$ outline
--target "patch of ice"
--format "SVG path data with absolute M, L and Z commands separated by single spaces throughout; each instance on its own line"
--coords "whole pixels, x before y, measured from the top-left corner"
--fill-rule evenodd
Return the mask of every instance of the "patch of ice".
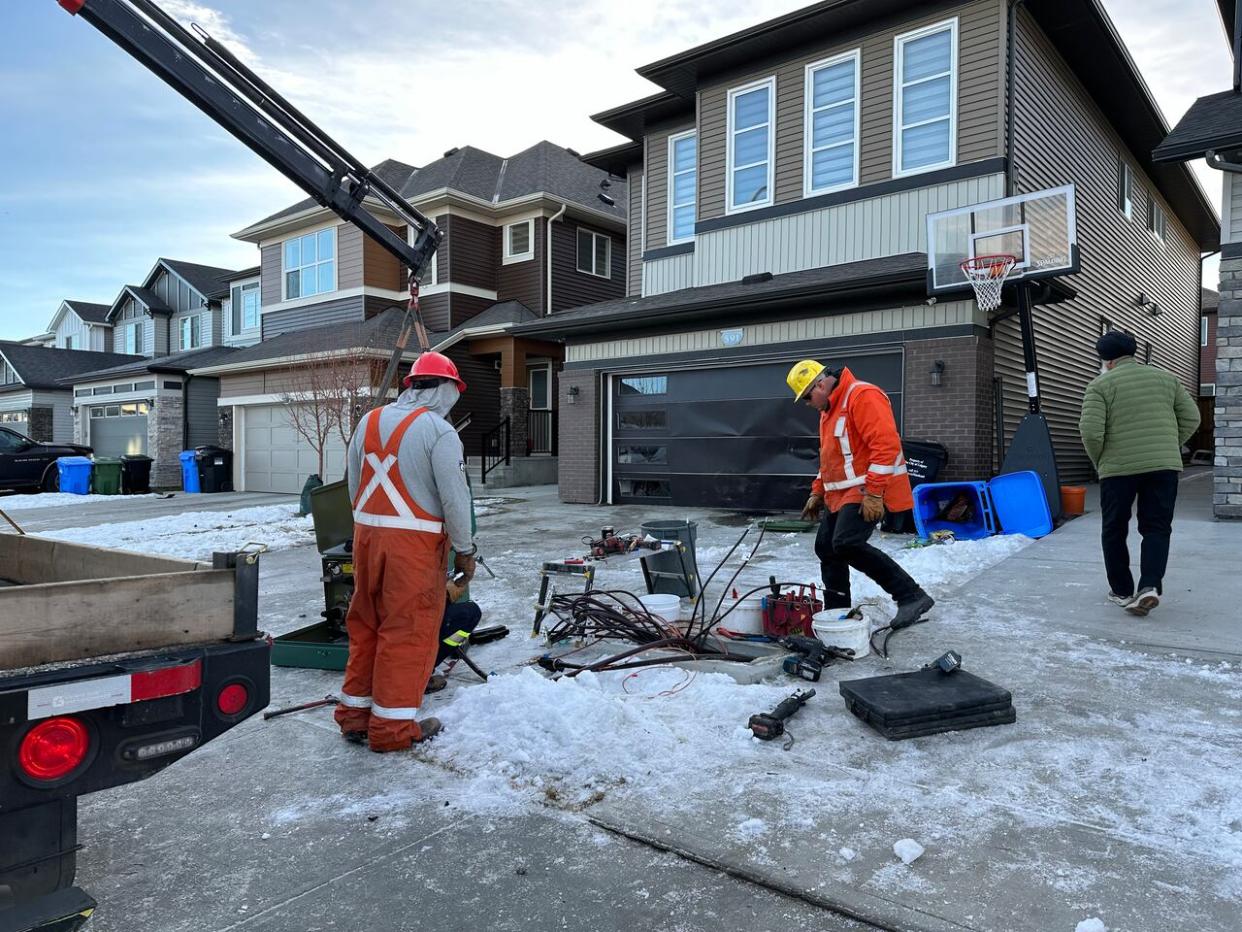
M 743 837 L 756 838 L 765 834 L 768 830 L 768 826 L 766 822 L 759 818 L 750 818 L 738 824 L 734 829 L 735 833 Z
M 116 496 L 118 495 L 55 493 L 48 493 L 13 495 L 0 497 L 0 507 L 7 511 L 23 511 L 53 507 L 61 507 L 100 502 L 111 502 L 123 508 L 124 501 L 159 497 L 156 493 L 137 495 Z
M 838 852 L 840 856 L 844 861 L 849 862 L 855 859 L 857 856 L 856 852 L 852 849 L 848 847 L 841 847 Z
M 1074 932 L 1108 932 L 1107 928 L 1103 922 L 1098 918 L 1093 917 L 1078 923 Z
M 893 851 L 895 855 L 899 857 L 903 864 L 909 865 L 915 861 L 924 854 L 925 850 L 923 846 L 913 839 L 908 838 L 897 841 L 893 846 Z

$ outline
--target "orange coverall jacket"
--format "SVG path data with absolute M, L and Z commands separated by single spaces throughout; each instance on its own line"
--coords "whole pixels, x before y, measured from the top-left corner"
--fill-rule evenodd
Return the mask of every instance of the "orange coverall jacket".
M 900 438 L 895 422 L 890 401 L 884 391 L 875 385 L 858 380 L 849 369 L 845 367 L 830 397 L 828 409 L 820 416 L 820 471 L 812 484 L 812 492 L 823 495 L 828 509 L 836 513 L 844 504 L 861 503 L 864 493 L 882 495 L 887 511 L 904 511 L 914 506 Z

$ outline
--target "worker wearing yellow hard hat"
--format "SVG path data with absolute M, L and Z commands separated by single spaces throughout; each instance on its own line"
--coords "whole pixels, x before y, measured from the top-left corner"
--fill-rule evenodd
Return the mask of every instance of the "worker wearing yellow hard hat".
M 856 569 L 873 580 L 898 603 L 893 628 L 916 622 L 935 602 L 895 560 L 867 542 L 886 510 L 897 511 L 912 508 L 912 495 L 900 439 L 889 398 L 881 388 L 856 378 L 848 368 L 832 369 L 810 359 L 798 362 L 788 371 L 787 382 L 796 402 L 806 402 L 819 412 L 819 470 L 802 513 L 804 519 L 821 521 L 814 548 L 820 560 L 826 608 L 851 608 L 850 569 Z

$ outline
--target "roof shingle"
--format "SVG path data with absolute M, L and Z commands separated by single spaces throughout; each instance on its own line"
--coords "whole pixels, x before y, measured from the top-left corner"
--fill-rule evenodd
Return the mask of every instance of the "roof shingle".
M 0 341 L 0 352 L 28 388 L 49 389 L 63 389 L 68 387 L 61 380 L 98 369 L 142 361 L 144 357 L 131 355 L 24 345 L 16 342 Z

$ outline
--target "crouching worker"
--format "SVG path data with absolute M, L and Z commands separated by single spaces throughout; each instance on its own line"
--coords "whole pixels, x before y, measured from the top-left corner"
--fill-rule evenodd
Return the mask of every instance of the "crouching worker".
M 435 664 L 436 668 L 456 649 L 468 643 L 470 636 L 480 622 L 482 613 L 480 607 L 472 601 L 459 601 L 465 593 L 466 587 L 464 580 L 459 584 L 449 580 L 446 585 L 446 603 L 440 630 L 440 641 Z M 443 675 L 432 673 L 424 692 L 436 692 L 445 688 L 448 682 Z
M 891 625 L 895 630 L 918 621 L 935 602 L 890 556 L 867 542 L 886 510 L 899 511 L 913 508 L 912 494 L 890 401 L 881 388 L 856 379 L 848 368 L 830 370 L 814 360 L 803 360 L 792 368 L 786 378 L 796 401 L 805 401 L 819 412 L 820 468 L 801 516 L 808 520 L 821 520 L 814 548 L 821 563 L 825 608 L 851 608 L 850 573 L 851 566 L 875 581 L 898 605 Z
M 461 441 L 446 417 L 466 387 L 452 361 L 440 354 L 426 351 L 419 356 L 403 383 L 404 391 L 395 401 L 368 413 L 357 426 L 348 449 L 347 471 L 355 525 L 354 546 L 355 589 L 346 621 L 349 640 L 349 657 L 335 718 L 345 738 L 380 752 L 403 750 L 434 735 L 441 727 L 438 719 L 417 719 L 425 688 L 435 665 L 445 604 L 444 572 L 450 543 L 456 552 L 455 565 L 469 581 L 475 570 L 470 500 Z

